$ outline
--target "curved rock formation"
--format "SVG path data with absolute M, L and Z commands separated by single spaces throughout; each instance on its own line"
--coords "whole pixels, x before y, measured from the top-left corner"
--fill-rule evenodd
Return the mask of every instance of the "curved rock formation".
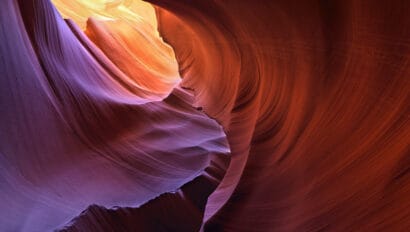
M 410 203 L 409 167 L 410 105 L 409 57 L 410 19 L 407 14 L 410 5 L 403 1 L 317 1 L 313 2 L 289 1 L 197 1 L 152 1 L 168 11 L 160 11 L 160 32 L 173 47 L 183 72 L 183 84 L 196 90 L 198 104 L 205 105 L 205 110 L 224 125 L 232 151 L 232 159 L 225 178 L 209 199 L 206 211 L 204 228 L 208 231 L 357 231 L 403 231 L 410 228 L 408 207 Z
M 192 106 L 192 91 L 176 88 L 162 100 L 152 88 L 143 88 L 124 72 L 110 61 L 108 57 L 76 29 L 74 24 L 64 22 L 48 0 L 36 1 L 5 1 L 1 9 L 1 72 L 0 95 L 2 112 L 0 121 L 1 155 L 1 184 L 0 199 L 3 208 L 0 224 L 0 231 L 49 231 L 63 226 L 91 204 L 98 204 L 106 207 L 121 206 L 139 206 L 163 193 L 176 190 L 184 184 L 202 174 L 208 166 L 212 170 L 217 156 L 227 156 L 229 149 L 225 136 L 220 125 Z M 143 74 L 151 78 L 161 78 L 153 75 Z
M 104 20 L 110 15 L 120 6 L 133 10 L 131 1 L 113 1 L 105 9 L 87 7 L 71 20 L 64 21 L 48 0 L 5 0 L 0 9 L 0 110 L 1 203 L 4 207 L 0 221 L 0 229 L 7 231 L 42 231 L 57 228 L 68 231 L 255 231 L 406 231 L 410 229 L 410 68 L 408 64 L 410 52 L 410 5 L 407 1 L 345 0 L 303 2 L 295 0 L 254 1 L 150 0 L 155 7 L 159 33 L 173 51 L 151 30 L 147 51 L 131 40 L 143 41 L 145 34 L 126 17 L 121 21 Z M 88 11 L 97 12 L 101 17 L 87 20 Z M 156 23 L 149 19 L 146 28 L 156 28 Z M 174 52 L 182 82 L 177 75 Z

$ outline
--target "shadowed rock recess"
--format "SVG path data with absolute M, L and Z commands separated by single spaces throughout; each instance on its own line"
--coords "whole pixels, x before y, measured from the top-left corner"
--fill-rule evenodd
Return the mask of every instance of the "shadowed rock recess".
M 245 231 L 410 231 L 410 1 L 354 0 L 311 1 L 289 0 L 151 0 L 147 2 L 127 0 L 2 0 L 0 8 L 0 205 L 0 231 Z

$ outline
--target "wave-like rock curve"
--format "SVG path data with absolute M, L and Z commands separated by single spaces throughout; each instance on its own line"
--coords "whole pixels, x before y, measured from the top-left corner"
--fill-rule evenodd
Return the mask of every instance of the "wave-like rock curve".
M 410 203 L 409 166 L 410 110 L 409 51 L 410 33 L 407 29 L 410 23 L 407 13 L 410 5 L 403 1 L 316 1 L 312 2 L 290 1 L 165 1 L 153 1 L 166 10 L 160 10 L 160 32 L 173 47 L 183 72 L 183 84 L 196 90 L 197 104 L 204 105 L 206 111 L 224 125 L 232 152 L 232 159 L 224 179 L 216 191 L 210 196 L 205 214 L 204 230 L 209 231 L 376 231 L 384 230 L 403 231 L 410 228 L 408 207 Z
M 186 231 L 195 230 L 216 231 L 407 231 L 410 227 L 410 122 L 410 81 L 409 77 L 410 3 L 398 0 L 388 2 L 379 0 L 318 1 L 308 2 L 293 0 L 257 1 L 149 0 L 155 5 L 159 33 L 174 50 L 182 81 L 165 82 L 176 66 L 170 66 L 153 82 L 146 82 L 155 72 L 145 72 L 139 80 L 141 69 L 128 64 L 142 51 L 134 44 L 117 42 L 131 34 L 122 32 L 115 22 L 103 22 L 93 19 L 84 22 L 85 36 L 73 21 L 65 22 L 47 0 L 19 1 L 5 0 L 0 10 L 1 60 L 0 104 L 2 111 L 0 125 L 2 178 L 0 196 L 6 208 L 0 219 L 0 225 L 6 230 L 39 230 L 59 227 L 69 231 L 131 230 Z M 99 204 L 89 208 L 68 225 L 64 224 L 90 204 Z M 169 207 L 174 203 L 182 207 Z

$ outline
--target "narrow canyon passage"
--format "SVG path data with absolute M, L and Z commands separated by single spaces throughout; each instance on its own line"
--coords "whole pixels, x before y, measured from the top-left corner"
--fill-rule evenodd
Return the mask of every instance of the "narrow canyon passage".
M 129 0 L 2 0 L 0 11 L 0 202 L 3 207 L 0 218 L 0 231 L 200 231 L 410 231 L 410 65 L 410 2 L 401 0 L 310 0 L 150 0 L 146 2 Z
M 155 23 L 155 9 L 147 3 L 154 22 L 139 18 L 130 10 L 135 6 L 127 5 L 126 18 L 110 18 L 106 15 L 103 20 L 86 16 L 84 21 L 75 18 L 64 20 L 49 0 L 35 1 L 6 1 L 1 10 L 2 33 L 1 54 L 11 58 L 1 60 L 1 101 L 2 110 L 1 131 L 1 187 L 0 198 L 4 209 L 0 222 L 0 230 L 5 231 L 49 231 L 71 225 L 71 221 L 87 208 L 138 207 L 164 193 L 176 191 L 183 185 L 194 179 L 201 191 L 199 195 L 188 185 L 176 196 L 189 203 L 188 207 L 204 207 L 208 196 L 223 177 L 229 158 L 229 148 L 223 128 L 215 121 L 193 106 L 193 92 L 180 87 L 179 70 L 173 51 L 159 36 Z M 199 228 L 202 218 L 199 209 L 192 211 L 198 215 L 194 226 Z M 92 231 L 95 224 L 88 228 L 80 224 L 81 231 Z

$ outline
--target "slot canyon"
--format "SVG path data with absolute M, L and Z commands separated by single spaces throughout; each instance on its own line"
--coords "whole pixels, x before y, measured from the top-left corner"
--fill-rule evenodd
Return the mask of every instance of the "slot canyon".
M 67 232 L 192 231 L 296 232 L 303 231 L 410 231 L 410 1 L 400 0 L 259 0 L 0 0 L 0 232 L 63 231 Z

